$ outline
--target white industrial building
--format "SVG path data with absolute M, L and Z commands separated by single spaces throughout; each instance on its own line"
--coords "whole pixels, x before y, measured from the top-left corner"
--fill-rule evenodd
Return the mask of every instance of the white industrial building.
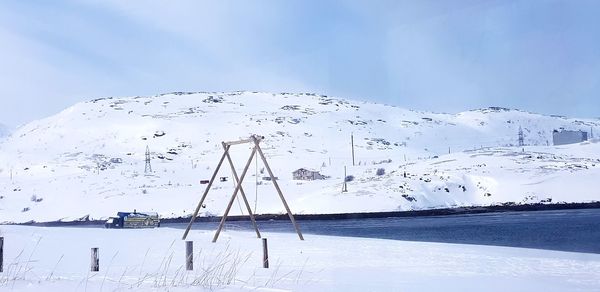
M 553 130 L 553 145 L 562 145 L 578 143 L 588 140 L 588 133 L 580 130 L 576 131 L 570 130 Z

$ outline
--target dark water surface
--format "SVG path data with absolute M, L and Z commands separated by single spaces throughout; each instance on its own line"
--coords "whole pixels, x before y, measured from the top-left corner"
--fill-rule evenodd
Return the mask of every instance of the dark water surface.
M 510 212 L 441 216 L 330 220 L 303 220 L 297 222 L 305 235 L 312 234 L 417 241 L 490 245 L 533 248 L 577 252 L 600 253 L 600 209 L 579 209 L 570 210 Z M 290 221 L 258 221 L 260 232 L 295 232 Z M 252 230 L 251 225 L 249 221 L 227 223 L 225 229 L 230 230 Z M 195 222 L 192 229 L 209 230 L 216 230 L 218 222 Z M 162 226 L 184 229 L 188 224 L 176 223 L 169 223 Z

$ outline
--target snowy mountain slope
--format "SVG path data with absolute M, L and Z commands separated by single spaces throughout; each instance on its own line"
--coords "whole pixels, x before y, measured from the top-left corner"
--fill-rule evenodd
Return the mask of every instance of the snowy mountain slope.
M 30 123 L 16 130 L 0 146 L 0 222 L 70 220 L 89 215 L 94 219 L 109 216 L 120 210 L 133 209 L 155 211 L 166 217 L 190 215 L 205 187 L 198 181 L 209 179 L 222 153 L 220 142 L 246 138 L 253 133 L 265 136 L 262 146 L 294 213 L 326 213 L 404 210 L 453 206 L 484 205 L 511 202 L 583 201 L 600 200 L 600 190 L 588 186 L 599 173 L 600 143 L 587 143 L 558 147 L 550 146 L 552 131 L 560 128 L 600 132 L 600 121 L 549 116 L 499 108 L 492 108 L 453 114 L 418 112 L 379 104 L 352 101 L 313 94 L 234 92 L 230 93 L 175 93 L 149 97 L 107 98 L 77 104 L 54 116 Z M 253 162 L 244 185 L 252 205 L 258 213 L 276 213 L 284 211 L 271 183 L 262 179 L 266 174 L 260 162 Z M 221 214 L 233 189 L 230 169 L 224 167 L 218 176 L 228 176 L 228 181 L 215 183 L 202 214 Z M 318 181 L 293 181 L 291 172 L 301 167 L 320 171 L 330 178 Z M 240 174 L 250 152 L 249 145 L 232 146 L 232 155 Z M 341 193 L 344 165 L 355 179 L 348 183 L 348 193 Z M 151 151 L 152 173 L 144 174 L 146 145 Z M 523 129 L 526 147 L 515 147 L 519 127 Z M 352 167 L 351 134 L 355 145 L 355 166 Z M 237 202 L 231 213 L 241 213 Z M 383 168 L 384 175 L 377 175 L 377 168 Z

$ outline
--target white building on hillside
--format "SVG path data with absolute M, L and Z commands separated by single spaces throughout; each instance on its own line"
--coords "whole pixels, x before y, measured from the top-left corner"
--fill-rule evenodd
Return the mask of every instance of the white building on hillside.
M 561 145 L 579 143 L 588 140 L 588 136 L 587 132 L 582 131 L 562 130 L 559 131 L 554 129 L 553 134 L 553 145 Z
M 317 171 L 309 170 L 302 168 L 300 168 L 292 173 L 293 175 L 293 179 L 296 180 L 313 180 L 326 179 L 326 176 L 325 176 L 321 174 Z

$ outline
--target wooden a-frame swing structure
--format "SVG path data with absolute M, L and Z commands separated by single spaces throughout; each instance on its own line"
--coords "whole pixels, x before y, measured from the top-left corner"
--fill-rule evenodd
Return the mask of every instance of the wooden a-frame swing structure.
M 261 158 L 273 184 L 300 239 L 304 240 L 303 236 L 285 199 L 274 175 L 259 145 L 264 138 L 263 136 L 253 135 L 249 138 L 235 141 L 226 142 L 222 142 L 224 152 L 203 194 L 183 235 L 182 239 L 185 240 L 202 206 L 223 162 L 226 157 L 231 168 L 236 185 L 232 196 L 223 215 L 218 228 L 213 238 L 212 242 L 216 242 L 221 231 L 224 225 L 230 210 L 237 196 L 239 191 L 249 214 L 249 216 L 258 238 L 261 238 L 255 218 L 242 186 L 242 184 L 252 160 L 257 153 Z M 229 150 L 232 145 L 244 144 L 253 142 L 254 146 L 240 177 L 238 176 L 229 153 Z

